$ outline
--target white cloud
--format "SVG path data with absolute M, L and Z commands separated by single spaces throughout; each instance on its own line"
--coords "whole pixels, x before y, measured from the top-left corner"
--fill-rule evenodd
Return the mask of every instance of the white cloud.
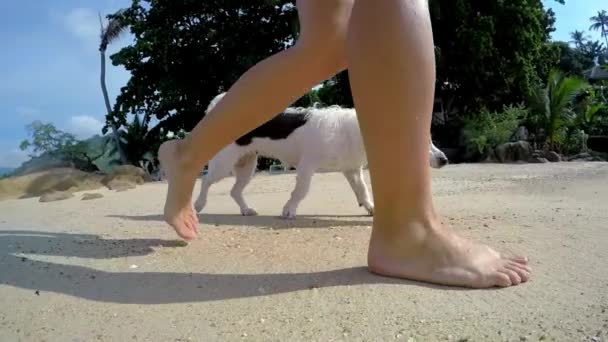
M 71 10 L 63 16 L 62 20 L 64 25 L 68 32 L 85 43 L 85 44 L 95 46 L 95 43 L 99 40 L 100 29 L 99 18 L 98 14 L 91 9 L 87 8 L 76 8 Z
M 101 134 L 101 130 L 104 124 L 99 120 L 91 116 L 85 115 L 71 117 L 68 123 L 67 127 L 67 131 L 73 134 L 80 139 L 86 139 L 92 136 L 97 134 Z
M 100 29 L 99 24 L 99 15 L 89 8 L 76 8 L 69 11 L 64 18 L 64 23 L 69 32 L 70 32 L 75 36 L 82 39 L 89 40 L 87 39 L 97 38 Z

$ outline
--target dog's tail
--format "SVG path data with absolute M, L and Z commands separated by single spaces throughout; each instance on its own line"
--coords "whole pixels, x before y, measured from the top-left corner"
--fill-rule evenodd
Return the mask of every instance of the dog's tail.
M 216 106 L 219 101 L 223 98 L 226 93 L 225 92 L 218 95 L 214 98 L 212 99 L 207 108 L 205 113 L 207 113 Z

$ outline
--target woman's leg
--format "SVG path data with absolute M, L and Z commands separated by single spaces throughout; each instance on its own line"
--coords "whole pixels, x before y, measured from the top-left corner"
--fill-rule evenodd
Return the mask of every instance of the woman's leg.
M 530 270 L 526 258 L 507 258 L 487 246 L 474 243 L 458 236 L 442 226 L 434 211 L 432 200 L 428 147 L 435 80 L 434 47 L 427 0 L 385 0 L 381 1 L 357 0 L 352 11 L 347 47 L 350 81 L 367 152 L 375 205 L 374 220 L 368 255 L 368 263 L 371 271 L 384 275 L 441 284 L 474 287 L 484 287 L 516 285 L 528 279 Z
M 175 229 L 179 236 L 185 239 L 192 239 L 196 237 L 198 220 L 191 204 L 192 191 L 197 176 L 206 162 L 222 148 L 250 130 L 262 124 L 278 113 L 316 84 L 332 76 L 346 67 L 345 42 L 350 14 L 354 0 L 300 0 L 297 4 L 301 30 L 297 43 L 292 47 L 258 63 L 243 75 L 231 88 L 224 97 L 193 130 L 187 138 L 181 141 L 174 141 L 163 144 L 159 150 L 159 159 L 166 174 L 169 185 L 164 211 L 165 220 Z

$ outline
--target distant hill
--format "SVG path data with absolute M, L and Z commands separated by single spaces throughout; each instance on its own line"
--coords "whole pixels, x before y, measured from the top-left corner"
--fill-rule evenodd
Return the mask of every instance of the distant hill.
M 14 172 L 17 174 L 24 174 L 56 167 L 64 167 L 68 166 L 65 162 L 61 162 L 44 154 L 33 158 L 23 163 L 19 168 L 9 170 L 10 172 Z M 100 170 L 104 172 L 109 172 L 112 168 L 112 161 L 117 159 L 117 157 L 106 152 L 106 154 L 97 160 L 95 163 Z M 84 141 L 88 143 L 91 150 L 97 151 L 105 144 L 106 140 L 111 138 L 108 136 L 104 136 L 96 135 Z M 0 169 L 0 175 L 2 175 L 2 171 Z
M 0 176 L 6 175 L 14 171 L 15 169 L 16 168 L 12 168 L 0 167 Z

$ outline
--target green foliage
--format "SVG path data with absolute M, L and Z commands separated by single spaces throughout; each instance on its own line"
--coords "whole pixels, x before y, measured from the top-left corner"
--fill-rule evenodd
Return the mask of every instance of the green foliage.
M 75 168 L 87 171 L 97 171 L 98 169 L 94 162 L 101 157 L 105 153 L 106 145 L 96 148 L 91 147 L 88 142 L 77 140 L 74 135 L 59 130 L 52 124 L 39 121 L 34 121 L 26 127 L 31 136 L 30 140 L 23 140 L 20 145 L 20 150 L 31 150 L 30 157 L 38 157 L 45 155 L 51 158 L 71 163 Z
M 591 135 L 608 135 L 608 101 L 603 92 L 606 90 L 601 86 L 587 88 L 577 100 L 574 110 L 575 114 L 575 117 L 572 123 L 573 125 L 573 129 L 581 129 Z
M 579 48 L 583 47 L 589 37 L 585 32 L 577 30 L 576 30 L 572 32 L 571 31 L 570 36 L 572 40 L 571 42 L 576 46 L 574 47 Z
M 573 102 L 578 95 L 589 86 L 583 79 L 565 76 L 560 71 L 552 70 L 545 85 L 537 86 L 529 100 L 532 115 L 531 119 L 531 123 L 538 128 L 542 128 L 546 136 L 546 142 L 553 148 L 558 148 L 563 142 L 564 133 L 566 128 L 574 119 Z
M 475 155 L 485 155 L 498 145 L 509 141 L 520 124 L 529 115 L 527 110 L 523 105 L 511 106 L 504 106 L 502 112 L 493 112 L 486 110 L 482 110 L 479 114 L 473 115 L 464 119 L 463 135 L 466 147 L 467 159 Z
M 167 131 L 164 128 L 157 126 L 150 128 L 150 124 L 149 119 L 142 115 L 135 115 L 131 121 L 123 128 L 116 132 L 119 138 L 120 146 L 125 155 L 127 163 L 135 166 L 142 167 L 150 173 L 157 171 L 158 164 L 157 157 L 157 150 L 163 142 L 173 139 L 182 139 L 187 135 L 183 129 L 177 132 Z M 114 143 L 109 154 L 115 154 L 119 151 Z
M 135 39 L 134 45 L 126 47 L 111 57 L 113 64 L 125 67 L 131 74 L 131 78 L 118 97 L 114 111 L 107 116 L 107 127 L 127 125 L 127 114 L 141 114 L 148 120 L 154 118 L 159 120 L 165 129 L 176 131 L 180 129 L 190 130 L 201 119 L 210 100 L 222 91 L 227 89 L 249 68 L 259 61 L 282 49 L 294 39 L 294 21 L 297 17 L 293 6 L 285 6 L 289 1 L 270 0 L 260 1 L 214 0 L 210 1 L 190 0 L 175 1 L 171 0 L 133 0 L 132 5 L 118 14 L 122 23 L 128 26 Z
M 24 151 L 29 149 L 32 153 L 30 153 L 30 157 L 38 156 L 44 153 L 58 153 L 75 144 L 77 141 L 74 135 L 58 130 L 53 124 L 41 122 L 37 120 L 26 126 L 26 129 L 31 136 L 31 140 L 23 140 L 20 145 L 20 149 Z
M 550 44 L 559 50 L 559 61 L 556 68 L 563 72 L 565 75 L 578 77 L 582 77 L 585 71 L 593 67 L 594 63 L 594 56 L 593 56 L 578 48 L 571 48 L 568 43 L 562 42 L 555 42 Z M 580 46 L 584 46 L 585 42 Z
M 547 50 L 546 43 L 553 29 L 554 15 L 553 11 L 545 11 L 541 0 L 491 1 L 480 0 L 430 0 L 430 7 L 436 48 L 437 72 L 437 94 L 447 103 L 466 112 L 475 112 L 484 107 L 497 111 L 506 103 L 519 103 L 527 97 L 536 82 L 548 73 L 547 67 L 552 64 L 553 53 Z

